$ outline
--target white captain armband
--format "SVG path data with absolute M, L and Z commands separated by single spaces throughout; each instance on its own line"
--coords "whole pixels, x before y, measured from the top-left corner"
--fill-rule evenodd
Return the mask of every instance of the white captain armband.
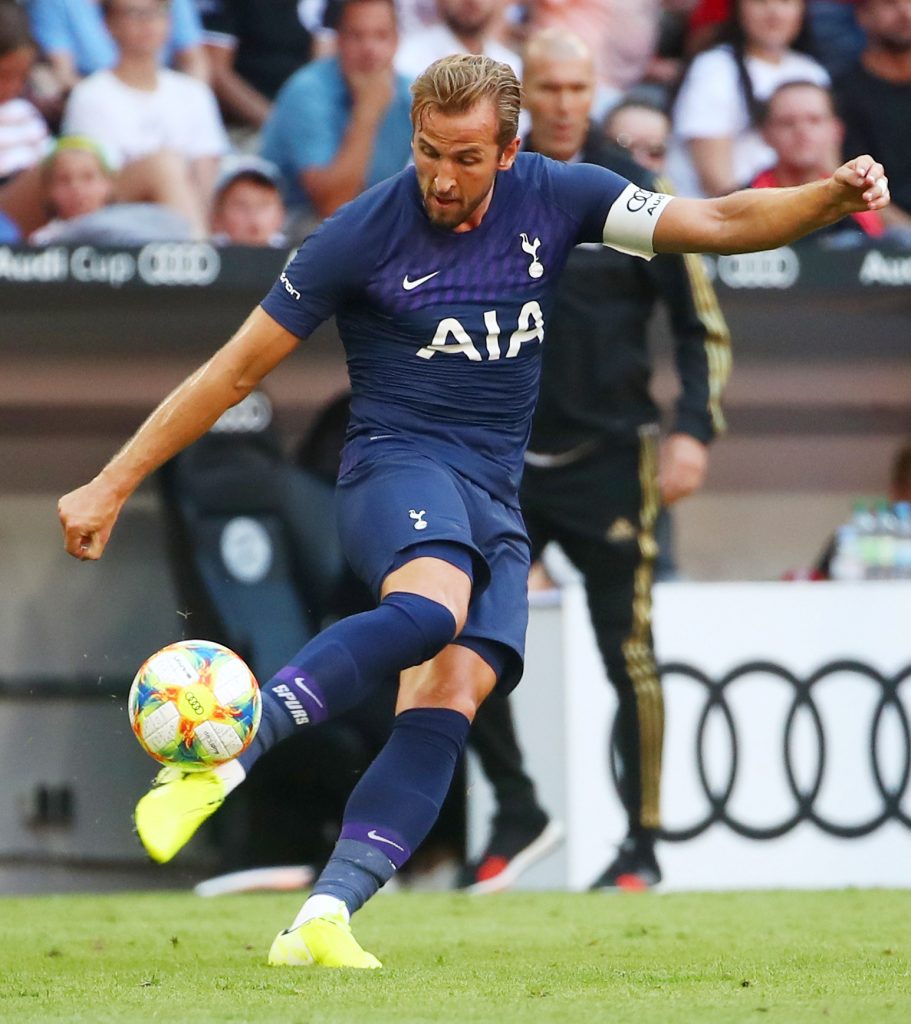
M 662 212 L 674 197 L 663 193 L 652 192 L 630 183 L 611 206 L 604 224 L 602 236 L 603 244 L 618 251 L 650 260 L 655 254 L 652 243 L 655 228 Z

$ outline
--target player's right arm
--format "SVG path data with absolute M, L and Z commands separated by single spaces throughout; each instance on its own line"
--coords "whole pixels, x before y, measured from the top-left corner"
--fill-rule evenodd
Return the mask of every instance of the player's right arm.
M 65 550 L 79 559 L 98 559 L 104 550 L 123 504 L 148 475 L 207 431 L 224 411 L 248 395 L 263 378 L 297 346 L 299 337 L 281 325 L 258 306 L 237 332 L 217 353 L 166 397 L 130 439 L 93 480 L 62 497 L 58 503 L 58 513 L 64 533 Z

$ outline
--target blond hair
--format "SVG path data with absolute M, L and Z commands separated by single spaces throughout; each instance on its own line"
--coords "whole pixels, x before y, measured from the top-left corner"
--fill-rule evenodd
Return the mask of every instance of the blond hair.
M 502 150 L 517 137 L 519 113 L 521 105 L 521 86 L 511 66 L 481 55 L 459 54 L 445 57 L 434 62 L 417 78 L 411 88 L 412 94 L 411 118 L 413 130 L 418 131 L 427 110 L 436 110 L 445 114 L 464 114 L 485 99 L 490 99 L 496 111 L 499 124 L 497 142 Z

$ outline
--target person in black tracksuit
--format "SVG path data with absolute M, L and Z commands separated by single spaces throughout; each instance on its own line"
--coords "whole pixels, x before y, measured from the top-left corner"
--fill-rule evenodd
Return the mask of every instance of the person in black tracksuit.
M 659 795 L 663 733 L 663 704 L 651 633 L 651 588 L 656 554 L 655 526 L 660 509 L 700 486 L 706 468 L 706 447 L 723 426 L 719 401 L 730 367 L 729 334 L 699 256 L 659 255 L 649 262 L 598 246 L 580 246 L 570 256 L 547 328 L 540 391 L 520 498 L 535 558 L 549 541 L 556 541 L 583 577 L 595 636 L 619 703 L 614 736 L 621 795 L 628 817 L 628 834 L 614 859 L 592 888 L 649 886 L 661 879 L 653 844 L 660 825 Z M 531 39 L 526 54 L 524 86 L 533 128 L 523 147 L 562 159 L 576 159 L 605 166 L 650 191 L 669 192 L 669 187 L 608 142 L 590 123 L 581 86 L 589 75 L 590 58 L 581 39 L 551 30 Z M 459 884 L 481 891 L 507 887 L 528 864 L 554 846 L 557 838 L 523 768 L 508 701 L 495 691 L 480 709 L 470 740 L 494 789 L 497 806 L 490 842 L 481 859 L 464 870 Z M 659 440 L 660 411 L 649 393 L 651 370 L 646 327 L 659 300 L 668 308 L 681 391 L 667 437 Z M 576 145 L 567 150 L 567 126 L 577 119 Z

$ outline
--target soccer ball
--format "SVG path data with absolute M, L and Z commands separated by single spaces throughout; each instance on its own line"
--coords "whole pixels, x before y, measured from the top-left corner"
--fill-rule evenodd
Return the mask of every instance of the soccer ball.
M 187 770 L 206 769 L 233 759 L 245 750 L 255 735 L 261 716 L 261 695 L 255 677 L 242 659 L 226 647 L 207 640 L 187 640 L 170 644 L 151 656 L 139 669 L 130 688 L 128 707 L 130 722 L 140 744 L 153 758 L 166 765 L 175 765 Z

